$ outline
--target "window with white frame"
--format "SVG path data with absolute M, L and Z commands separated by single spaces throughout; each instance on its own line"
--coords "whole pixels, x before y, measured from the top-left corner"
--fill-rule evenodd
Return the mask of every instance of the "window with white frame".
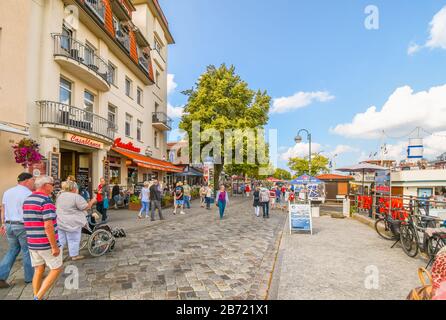
M 72 83 L 69 81 L 61 77 L 60 79 L 59 98 L 59 102 L 64 104 L 71 105 L 72 99 Z
M 138 141 L 142 141 L 142 128 L 143 124 L 142 121 L 138 120 L 137 123 L 137 139 Z
M 138 105 L 142 106 L 143 104 L 143 90 L 139 87 L 137 87 L 137 101 Z
M 127 137 L 131 137 L 131 133 L 132 119 L 134 117 L 130 116 L 132 115 L 126 114 L 125 127 L 125 134 Z
M 108 66 L 109 71 L 108 76 L 108 82 L 114 85 L 116 85 L 117 72 L 117 68 L 114 64 L 109 61 Z
M 132 98 L 132 81 L 127 77 L 126 76 L 125 83 L 125 92 L 128 97 Z
M 108 118 L 109 122 L 113 125 L 116 130 L 117 127 L 117 109 L 116 107 L 112 105 L 108 105 Z
M 159 148 L 159 138 L 158 131 L 155 130 L 154 135 L 154 144 L 155 148 Z

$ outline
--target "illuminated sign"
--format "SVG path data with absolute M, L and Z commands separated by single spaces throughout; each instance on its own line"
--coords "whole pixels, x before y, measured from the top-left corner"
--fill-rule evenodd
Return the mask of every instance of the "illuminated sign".
M 128 150 L 133 152 L 140 153 L 141 149 L 142 148 L 135 147 L 132 142 L 124 143 L 122 142 L 121 138 L 117 138 L 116 140 L 115 138 L 114 145 L 112 146 L 116 147 L 120 147 L 119 148 Z

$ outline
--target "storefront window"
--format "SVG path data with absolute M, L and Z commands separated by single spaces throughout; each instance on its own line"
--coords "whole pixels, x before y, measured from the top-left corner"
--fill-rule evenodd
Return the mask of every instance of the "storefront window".
M 111 184 L 116 184 L 120 185 L 121 183 L 121 168 L 119 167 L 110 167 L 110 180 Z

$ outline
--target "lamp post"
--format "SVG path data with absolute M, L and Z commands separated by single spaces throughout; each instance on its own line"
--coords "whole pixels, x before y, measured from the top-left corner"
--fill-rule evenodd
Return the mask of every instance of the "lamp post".
M 309 175 L 311 178 L 311 156 L 312 158 L 311 151 L 311 134 L 308 130 L 304 129 L 300 129 L 295 139 L 296 144 L 301 143 L 303 139 L 302 140 L 301 132 L 305 132 L 307 134 L 307 138 L 309 142 Z
M 311 141 L 311 134 L 308 130 L 304 129 L 300 129 L 302 130 L 299 130 L 297 135 L 295 138 L 295 140 L 296 144 L 301 143 L 303 139 L 302 140 L 301 132 L 305 132 L 307 134 L 307 138 L 309 142 L 309 175 L 310 179 L 309 183 L 311 183 Z M 304 187 L 306 187 L 306 192 L 305 194 L 306 200 L 310 204 L 309 197 L 307 186 Z

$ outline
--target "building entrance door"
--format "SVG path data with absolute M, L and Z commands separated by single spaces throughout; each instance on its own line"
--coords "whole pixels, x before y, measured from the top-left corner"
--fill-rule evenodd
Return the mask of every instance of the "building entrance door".
M 91 196 L 92 192 L 92 153 L 83 153 L 73 150 L 61 149 L 61 180 L 64 181 L 71 175 L 75 177 L 76 181 L 78 184 L 79 188 L 86 188 Z

